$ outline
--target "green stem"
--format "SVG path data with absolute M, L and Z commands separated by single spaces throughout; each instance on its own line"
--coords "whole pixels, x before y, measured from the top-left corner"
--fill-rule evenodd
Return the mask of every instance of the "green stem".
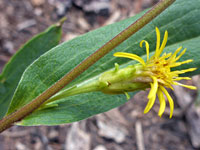
M 3 118 L 0 122 L 0 132 L 4 131 L 5 130 L 11 126 L 16 122 L 21 120 L 25 117 L 27 116 L 42 105 L 42 104 L 68 84 L 74 79 L 87 69 L 105 55 L 132 35 L 135 33 L 147 24 L 173 3 L 176 0 L 161 0 L 161 1 L 139 19 L 124 30 L 111 40 L 109 41 L 95 52 L 87 58 L 70 72 L 68 73 L 62 78 L 43 93 L 26 105 L 20 109 L 13 113 Z

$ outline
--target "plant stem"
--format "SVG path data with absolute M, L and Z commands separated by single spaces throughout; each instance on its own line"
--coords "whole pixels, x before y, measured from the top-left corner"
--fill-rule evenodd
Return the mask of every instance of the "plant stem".
M 173 3 L 176 0 L 162 0 L 140 18 L 135 22 L 116 36 L 111 40 L 109 41 L 95 52 L 87 58 L 70 72 L 68 73 L 62 78 L 48 89 L 36 98 L 26 105 L 20 109 L 13 113 L 3 118 L 0 122 L 0 132 L 2 132 L 13 125 L 13 123 L 14 123 L 21 120 L 25 117 L 27 116 L 42 105 L 48 99 L 59 91 L 87 69 L 105 55 L 132 35 L 135 33 L 147 24 Z

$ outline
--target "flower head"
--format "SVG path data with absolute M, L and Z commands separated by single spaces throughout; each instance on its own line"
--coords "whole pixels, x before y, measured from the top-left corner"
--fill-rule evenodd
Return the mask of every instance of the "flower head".
M 140 43 L 140 48 L 144 42 L 146 47 L 147 58 L 146 62 L 140 57 L 134 54 L 122 52 L 118 52 L 114 54 L 114 56 L 119 57 L 124 57 L 132 59 L 138 61 L 142 66 L 141 76 L 144 77 L 149 78 L 148 83 L 149 84 L 151 88 L 148 97 L 149 100 L 143 113 L 147 113 L 152 107 L 155 101 L 157 94 L 160 104 L 160 108 L 158 114 L 161 117 L 164 112 L 166 106 L 165 97 L 166 96 L 169 102 L 170 108 L 170 118 L 172 117 L 174 108 L 174 104 L 173 100 L 169 94 L 166 89 L 167 88 L 173 89 L 172 85 L 178 85 L 191 89 L 196 89 L 196 87 L 182 84 L 177 82 L 178 81 L 183 79 L 188 80 L 192 79 L 188 77 L 179 77 L 179 75 L 184 73 L 189 72 L 196 70 L 196 68 L 191 68 L 183 70 L 172 71 L 171 68 L 179 66 L 193 61 L 194 60 L 190 59 L 181 62 L 177 62 L 186 51 L 186 49 L 185 49 L 181 52 L 182 47 L 179 47 L 173 54 L 171 53 L 166 53 L 162 54 L 163 50 L 166 45 L 168 36 L 168 32 L 166 30 L 165 32 L 163 41 L 161 45 L 160 44 L 160 32 L 158 28 L 156 26 L 156 32 L 157 38 L 156 49 L 154 55 L 149 58 L 149 45 L 147 41 L 143 40 Z

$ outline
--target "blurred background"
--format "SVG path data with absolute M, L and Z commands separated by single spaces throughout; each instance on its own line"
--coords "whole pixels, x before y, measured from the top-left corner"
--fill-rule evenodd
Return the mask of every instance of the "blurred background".
M 173 119 L 169 119 L 169 108 L 168 106 L 162 118 L 158 117 L 157 113 L 159 109 L 159 102 L 157 101 L 150 113 L 144 115 L 143 111 L 147 102 L 147 91 L 142 91 L 135 95 L 133 99 L 129 101 L 124 105 L 103 114 L 98 115 L 77 123 L 50 127 L 46 126 L 34 127 L 24 127 L 14 126 L 0 135 L 0 150 L 194 150 L 200 149 L 200 110 L 197 104 L 199 99 L 198 92 L 189 90 L 179 87 L 175 87 L 175 91 L 169 91 L 175 101 L 175 107 Z M 66 41 L 92 30 L 121 20 L 133 16 L 143 10 L 156 4 L 160 0 L 0 0 L 0 73 L 5 64 L 16 51 L 29 39 L 34 35 L 42 31 L 66 15 L 67 19 L 63 26 L 63 36 L 62 41 Z M 186 83 L 199 86 L 199 76 L 195 76 L 192 81 Z

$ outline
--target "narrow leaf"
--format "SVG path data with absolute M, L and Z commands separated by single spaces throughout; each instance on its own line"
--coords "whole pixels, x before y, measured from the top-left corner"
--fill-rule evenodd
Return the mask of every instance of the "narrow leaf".
M 43 32 L 37 35 L 30 40 L 17 51 L 16 53 L 6 65 L 3 70 L 2 74 L 0 76 L 0 118 L 2 118 L 6 112 L 10 103 L 12 97 L 21 77 L 25 69 L 34 61 L 40 56 L 49 50 L 53 47 L 60 43 L 59 42 L 61 38 L 61 23 L 53 25 Z

